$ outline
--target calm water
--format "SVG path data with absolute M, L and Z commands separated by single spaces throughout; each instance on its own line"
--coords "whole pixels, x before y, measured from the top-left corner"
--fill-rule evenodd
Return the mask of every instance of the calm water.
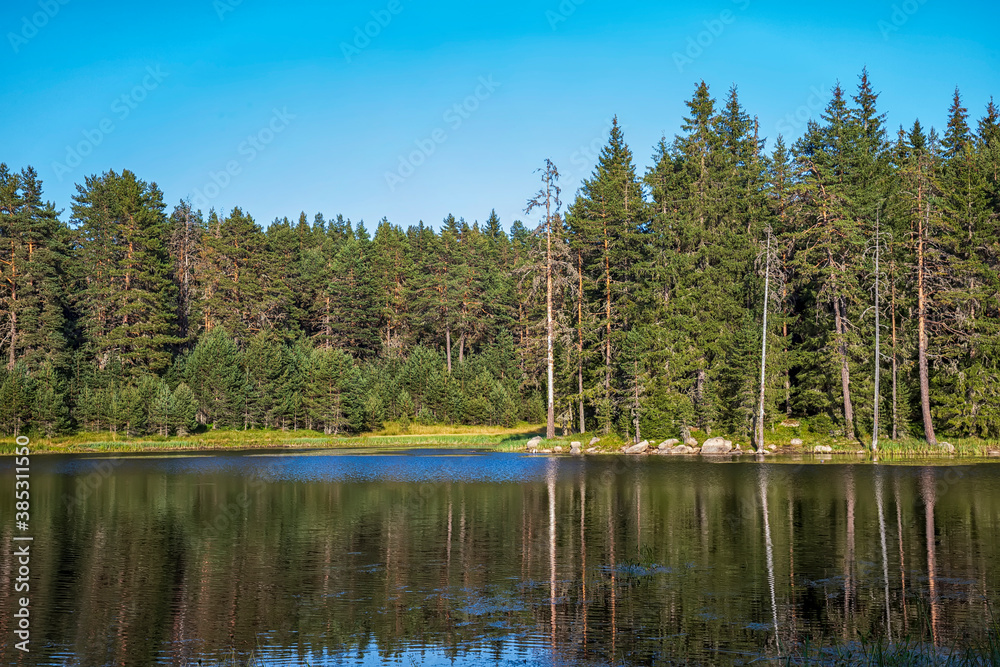
M 849 645 L 860 636 L 908 637 L 945 650 L 979 641 L 1000 593 L 1000 465 L 942 467 L 734 462 L 615 457 L 562 458 L 478 452 L 425 451 L 396 454 L 305 454 L 106 458 L 35 456 L 32 461 L 32 650 L 29 661 L 12 648 L 12 492 L 0 495 L 4 549 L 0 558 L 0 641 L 3 664 L 100 665 L 209 664 L 254 650 L 268 664 L 519 664 L 735 664 L 785 655 L 802 642 Z M 0 460 L 2 489 L 12 489 L 12 458 Z

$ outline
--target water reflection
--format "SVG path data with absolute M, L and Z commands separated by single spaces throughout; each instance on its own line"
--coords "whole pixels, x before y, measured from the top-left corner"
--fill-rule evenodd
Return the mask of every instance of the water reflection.
M 853 642 L 861 636 L 909 637 L 945 648 L 973 641 L 985 630 L 987 603 L 997 600 L 1000 515 L 1000 467 L 969 467 L 949 479 L 947 469 L 873 465 L 788 465 L 600 457 L 558 459 L 507 454 L 418 452 L 404 455 L 223 456 L 125 459 L 97 485 L 86 486 L 99 461 L 80 457 L 37 457 L 32 479 L 35 556 L 32 563 L 33 645 L 32 664 L 183 664 L 220 659 L 231 650 L 263 652 L 266 664 L 476 664 L 650 664 L 672 660 L 705 665 L 782 656 L 802 645 Z M 0 634 L 11 637 L 11 589 L 0 592 Z M 8 549 L 0 555 L 0 572 L 7 582 L 14 565 Z M 11 516 L 13 498 L 0 497 L 0 516 Z M 24 660 L 5 643 L 2 662 Z M 11 475 L 10 461 L 2 461 L 0 475 Z

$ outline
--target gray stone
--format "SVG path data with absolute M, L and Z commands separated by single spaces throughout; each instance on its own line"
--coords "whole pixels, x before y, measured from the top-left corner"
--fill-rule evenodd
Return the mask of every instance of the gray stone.
M 801 446 L 804 444 L 802 439 L 798 438 L 794 438 L 790 440 L 790 445 L 795 446 Z
M 594 437 L 589 441 L 589 446 L 593 447 L 595 445 L 601 441 L 598 437 Z
M 558 453 L 563 451 L 563 448 L 560 446 L 555 446 L 553 449 L 554 452 Z
M 637 444 L 632 446 L 625 449 L 625 453 L 630 454 L 642 454 L 648 451 L 649 447 L 648 441 L 644 440 Z
M 582 453 L 581 449 L 578 445 L 577 447 L 571 447 L 570 452 L 571 456 L 572 455 L 578 456 L 583 454 Z
M 681 443 L 678 439 L 668 439 L 659 445 L 660 450 L 661 449 L 671 448 Z
M 526 446 L 527 449 L 537 449 L 540 443 L 542 442 L 543 438 L 539 436 L 536 436 L 527 441 Z
M 581 442 L 577 441 L 573 441 L 570 445 L 571 448 L 575 448 L 579 449 L 582 445 Z
M 951 444 L 947 442 L 940 442 L 938 446 L 950 453 L 955 453 L 955 447 Z
M 680 444 L 672 448 L 669 453 L 679 455 L 693 454 L 698 453 L 696 449 L 686 445 Z
M 593 454 L 598 453 L 599 449 L 596 447 L 591 447 L 586 450 L 586 453 L 591 454 Z
M 817 445 L 812 449 L 816 453 L 832 453 L 833 449 L 830 445 Z
M 720 437 L 715 437 L 708 440 L 702 445 L 701 452 L 702 455 L 719 455 L 728 454 L 732 449 L 732 443 Z
M 696 447 L 699 445 L 698 444 L 697 440 L 691 437 L 687 437 L 684 443 L 684 444 L 691 447 Z

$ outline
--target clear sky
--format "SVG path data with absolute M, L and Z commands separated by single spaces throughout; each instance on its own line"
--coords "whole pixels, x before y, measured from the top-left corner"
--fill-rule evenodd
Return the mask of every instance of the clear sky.
M 646 170 L 659 136 L 676 134 L 696 81 L 705 79 L 718 99 L 735 83 L 748 112 L 759 117 L 762 136 L 797 138 L 809 116 L 818 117 L 837 79 L 852 93 L 862 67 L 867 66 L 892 130 L 919 117 L 923 124 L 942 127 L 956 85 L 976 121 L 993 94 L 1000 100 L 1000 11 L 996 2 L 924 0 L 809 2 L 723 0 L 701 3 L 589 0 L 510 0 L 494 3 L 412 0 L 360 0 L 353 2 L 272 2 L 265 0 L 177 0 L 171 3 L 88 0 L 4 0 L 0 5 L 0 82 L 0 160 L 16 169 L 33 164 L 44 181 L 47 197 L 68 214 L 75 185 L 88 175 L 126 168 L 161 186 L 170 210 L 182 198 L 191 197 L 199 208 L 226 211 L 239 204 L 265 226 L 276 217 L 340 213 L 371 228 L 384 216 L 404 227 L 422 220 L 436 226 L 447 213 L 482 222 L 495 207 L 505 227 L 523 216 L 524 203 L 538 187 L 536 170 L 550 157 L 563 172 L 564 202 L 570 203 L 582 177 L 589 176 L 613 116 L 617 113 L 640 170 Z

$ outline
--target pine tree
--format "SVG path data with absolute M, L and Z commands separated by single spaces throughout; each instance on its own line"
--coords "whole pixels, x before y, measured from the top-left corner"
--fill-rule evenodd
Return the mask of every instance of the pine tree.
M 217 327 L 202 336 L 188 359 L 185 369 L 186 382 L 198 401 L 199 423 L 212 424 L 212 428 L 243 426 L 242 413 L 244 402 L 244 379 L 241 371 L 239 349 L 222 327 Z
M 181 341 L 175 335 L 176 289 L 171 277 L 171 263 L 167 248 L 169 229 L 161 193 L 155 184 L 147 184 L 125 169 L 120 175 L 111 170 L 101 176 L 86 177 L 85 185 L 78 185 L 73 207 L 73 219 L 79 227 L 79 248 L 77 260 L 83 284 L 77 304 L 82 316 L 82 326 L 92 356 L 102 368 L 114 354 L 137 373 L 145 369 L 157 372 L 165 369 L 170 363 L 169 347 Z
M 67 305 L 62 278 L 66 271 L 69 230 L 59 221 L 52 203 L 42 201 L 42 184 L 33 168 L 27 167 L 19 174 L 11 173 L 5 164 L 0 164 L 0 315 L 2 319 L 0 344 L 7 346 L 3 357 L 9 369 L 19 360 L 23 360 L 30 371 L 34 371 L 46 360 L 52 362 L 58 371 L 65 367 L 69 359 L 65 310 Z
M 583 269 L 588 278 L 584 289 L 597 295 L 602 305 L 598 322 L 601 332 L 599 343 L 603 353 L 603 367 L 599 372 L 600 389 L 594 400 L 601 431 L 611 433 L 618 412 L 615 351 L 620 349 L 630 324 L 638 318 L 639 305 L 635 300 L 637 277 L 635 270 L 642 262 L 644 245 L 641 238 L 647 222 L 643 189 L 636 176 L 631 154 L 615 117 L 611 130 L 609 142 L 602 150 L 598 164 L 591 178 L 585 180 L 568 216 L 569 231 L 577 238 L 581 248 L 585 248 Z

